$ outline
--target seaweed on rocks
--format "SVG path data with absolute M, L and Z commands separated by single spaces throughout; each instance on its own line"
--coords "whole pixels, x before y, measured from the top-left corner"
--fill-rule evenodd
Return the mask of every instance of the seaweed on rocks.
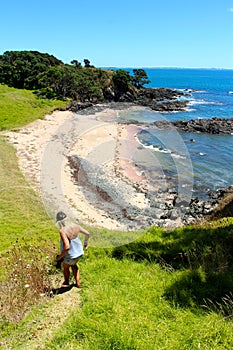
M 103 172 L 104 176 L 100 175 L 102 169 L 98 169 L 98 181 L 96 182 L 95 176 L 96 168 L 91 164 L 85 163 L 85 161 L 76 156 L 70 156 L 68 159 L 74 181 L 77 185 L 82 187 L 82 190 L 89 202 L 98 209 L 104 210 L 109 217 L 115 219 L 124 224 L 129 228 L 134 229 L 144 228 L 153 225 L 166 228 L 177 227 L 181 225 L 193 224 L 202 221 L 226 216 L 233 215 L 232 205 L 233 201 L 233 186 L 226 189 L 220 189 L 216 191 L 210 191 L 206 200 L 201 199 L 197 197 L 192 197 L 189 203 L 179 203 L 176 191 L 167 190 L 154 192 L 144 191 L 144 195 L 148 201 L 148 205 L 142 210 L 134 205 L 130 204 L 129 198 L 141 189 L 131 184 L 122 182 L 121 179 L 113 181 L 107 177 L 105 172 Z

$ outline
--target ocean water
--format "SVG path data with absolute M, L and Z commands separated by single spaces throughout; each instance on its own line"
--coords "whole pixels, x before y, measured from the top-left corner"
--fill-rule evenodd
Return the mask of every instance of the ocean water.
M 185 187 L 192 183 L 193 187 L 192 191 L 195 196 L 202 197 L 206 197 L 209 190 L 215 190 L 233 185 L 233 135 L 214 135 L 199 133 L 184 133 L 173 130 L 168 131 L 164 130 L 160 130 L 152 126 L 153 121 L 165 119 L 169 121 L 199 119 L 197 118 L 207 119 L 215 117 L 222 118 L 233 118 L 233 70 L 207 69 L 152 68 L 145 69 L 151 82 L 148 86 L 153 88 L 164 87 L 179 89 L 186 92 L 189 96 L 183 97 L 189 101 L 187 111 L 168 113 L 157 113 L 148 109 L 137 110 L 133 111 L 121 112 L 119 116 L 120 120 L 138 121 L 145 124 L 144 128 L 136 135 L 143 148 L 147 148 L 153 155 L 146 164 L 147 172 L 149 168 L 154 170 L 154 174 L 158 171 L 165 177 L 174 183 L 174 187 L 181 186 Z M 126 69 L 131 73 L 132 69 Z

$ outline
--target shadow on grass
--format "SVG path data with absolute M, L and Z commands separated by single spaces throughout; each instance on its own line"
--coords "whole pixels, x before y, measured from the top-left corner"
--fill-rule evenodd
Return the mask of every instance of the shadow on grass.
M 136 261 L 147 261 L 150 263 L 158 263 L 165 268 L 177 272 L 173 277 L 173 283 L 165 289 L 164 297 L 174 304 L 184 307 L 210 305 L 219 305 L 219 310 L 225 302 L 226 303 L 225 314 L 232 313 L 233 300 L 232 296 L 233 284 L 233 225 L 230 224 L 224 227 L 196 228 L 188 227 L 168 232 L 162 232 L 155 228 L 150 228 L 145 236 L 141 239 L 127 245 L 115 248 L 112 253 L 113 257 L 119 259 L 127 258 Z
M 222 313 L 225 316 L 232 316 L 233 312 L 233 297 L 232 290 L 233 282 L 231 273 L 206 272 L 200 267 L 199 269 L 183 271 L 181 275 L 165 290 L 164 297 L 170 302 L 177 306 L 186 307 L 200 307 Z
M 52 296 L 61 294 L 65 293 L 69 291 L 74 287 L 76 286 L 74 285 L 68 285 L 66 286 L 62 286 L 58 288 L 55 288 L 51 290 L 51 295 L 49 296 L 53 297 Z

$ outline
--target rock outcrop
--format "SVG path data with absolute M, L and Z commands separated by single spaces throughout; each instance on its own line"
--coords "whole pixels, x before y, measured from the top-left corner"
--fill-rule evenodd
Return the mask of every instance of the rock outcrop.
M 217 219 L 225 217 L 233 217 L 233 186 L 230 187 L 225 189 L 218 190 L 220 191 L 217 192 L 220 192 L 220 198 L 217 198 L 217 204 L 213 210 L 211 212 L 210 217 L 213 221 L 213 219 Z M 215 195 L 216 197 L 216 192 Z
M 219 134 L 233 134 L 233 118 L 228 119 L 224 118 L 212 118 L 210 119 L 201 119 L 185 121 L 176 121 L 172 123 L 176 128 L 182 131 L 195 133 L 196 132 L 202 133 Z
M 226 217 L 233 216 L 233 187 L 208 192 L 208 197 L 204 200 L 197 197 L 192 197 L 189 203 L 184 201 L 180 201 L 177 192 L 174 190 L 168 189 L 164 191 L 151 192 L 138 186 L 131 184 L 134 188 L 135 193 L 140 192 L 148 201 L 148 206 L 143 210 L 121 200 L 119 194 L 117 198 L 119 200 L 115 202 L 115 184 L 109 180 L 98 178 L 98 185 L 92 183 L 90 176 L 91 172 L 85 169 L 85 163 L 81 162 L 77 156 L 72 156 L 68 159 L 74 181 L 85 188 L 87 199 L 95 192 L 95 199 L 91 204 L 102 210 L 107 210 L 109 217 L 120 222 L 125 224 L 129 229 L 142 228 L 153 225 L 166 228 L 170 227 L 178 227 L 182 225 L 194 224 L 206 220 L 212 220 Z M 118 191 L 119 187 L 121 180 L 119 176 Z M 108 186 L 105 185 L 108 181 Z
M 133 103 L 133 104 L 148 107 L 155 111 L 162 112 L 171 112 L 185 110 L 188 104 L 188 100 L 179 100 L 183 96 L 187 96 L 187 94 L 177 90 L 165 88 L 144 88 L 138 89 L 134 88 L 130 88 L 122 94 L 110 87 L 104 93 L 105 101 L 88 102 L 84 102 L 72 101 L 67 108 L 68 109 L 74 112 L 78 112 L 78 111 L 88 107 L 93 106 L 97 103 L 105 102 L 110 102 Z
M 187 120 L 175 121 L 171 122 L 164 120 L 160 121 L 156 121 L 152 124 L 161 129 L 167 129 L 172 128 L 174 127 L 180 131 L 192 133 L 199 133 L 222 134 L 233 134 L 233 118 L 228 119 L 222 118 L 213 118 L 209 119 L 201 119 L 193 120 L 185 121 Z

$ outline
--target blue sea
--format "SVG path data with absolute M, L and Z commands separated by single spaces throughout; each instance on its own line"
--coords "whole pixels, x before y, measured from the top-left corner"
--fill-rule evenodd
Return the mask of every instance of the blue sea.
M 151 161 L 147 162 L 146 167 L 157 168 L 163 175 L 174 181 L 174 185 L 178 187 L 177 180 L 179 176 L 179 181 L 185 188 L 185 182 L 193 182 L 193 195 L 200 197 L 206 197 L 209 190 L 215 190 L 233 185 L 233 135 L 215 135 L 200 133 L 184 133 L 173 130 L 168 131 L 155 128 L 152 124 L 154 121 L 164 119 L 169 121 L 199 119 L 197 118 L 207 119 L 215 117 L 222 118 L 233 118 L 233 70 L 215 69 L 191 69 L 169 68 L 152 68 L 148 69 L 144 68 L 147 73 L 150 83 L 147 87 L 157 88 L 163 87 L 181 90 L 188 94 L 188 96 L 182 97 L 189 101 L 187 110 L 181 112 L 165 113 L 157 113 L 148 109 L 137 110 L 133 111 L 121 112 L 120 119 L 132 121 L 138 121 L 145 124 L 143 130 L 136 135 L 143 148 L 144 147 L 150 149 L 153 154 Z M 132 69 L 125 69 L 128 71 L 132 74 Z

